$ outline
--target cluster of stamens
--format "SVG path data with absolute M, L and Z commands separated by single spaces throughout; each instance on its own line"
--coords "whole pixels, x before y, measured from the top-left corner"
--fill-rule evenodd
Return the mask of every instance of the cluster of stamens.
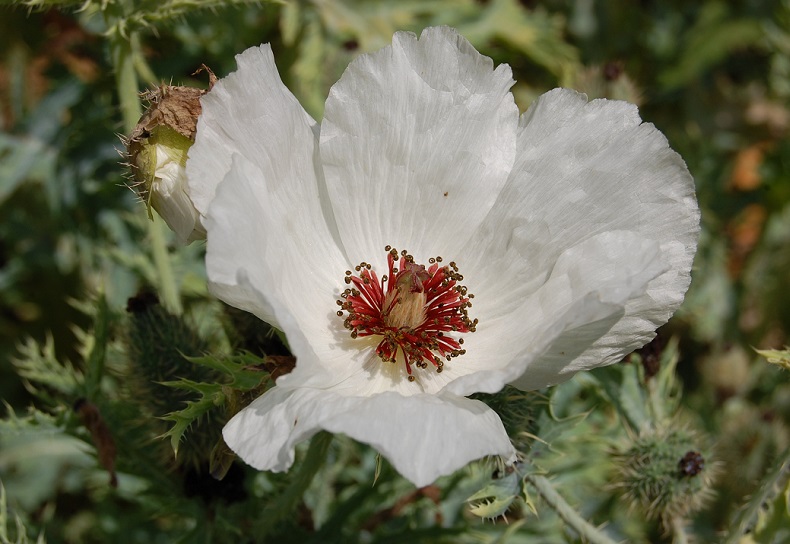
M 445 362 L 466 353 L 462 346 L 464 340 L 455 333 L 475 332 L 478 319 L 470 319 L 468 313 L 474 295 L 467 292 L 467 288 L 459 283 L 463 279 L 455 262 L 442 266 L 442 257 L 430 258 L 428 267 L 415 263 L 413 257 L 406 250 L 399 252 L 390 246 L 385 246 L 388 256 L 388 273 L 379 279 L 369 263 L 363 262 L 354 268 L 356 273 L 346 270 L 344 280 L 349 287 L 344 290 L 336 302 L 340 309 L 336 314 L 344 319 L 344 327 L 351 331 L 351 338 L 380 336 L 381 340 L 376 348 L 377 355 L 385 362 L 396 363 L 400 351 L 410 381 L 414 381 L 413 367 L 425 369 L 431 364 L 437 372 L 442 372 Z

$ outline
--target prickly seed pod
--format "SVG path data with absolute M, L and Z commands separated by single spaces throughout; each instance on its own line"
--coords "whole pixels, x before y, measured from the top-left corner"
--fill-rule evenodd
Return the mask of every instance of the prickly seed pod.
M 163 382 L 175 381 L 184 378 L 196 382 L 213 383 L 220 378 L 212 369 L 190 362 L 186 357 L 203 355 L 207 350 L 208 344 L 183 317 L 173 315 L 160 305 L 155 294 L 143 293 L 130 298 L 127 304 L 128 319 L 125 338 L 129 360 L 128 374 L 125 379 L 130 395 L 130 399 L 138 408 L 140 415 L 151 426 L 156 427 L 156 434 L 164 434 L 169 426 L 161 417 L 184 408 L 187 401 L 194 400 L 194 393 L 164 385 Z M 221 427 L 225 422 L 224 414 L 214 410 L 190 428 L 179 450 L 176 463 L 181 466 L 191 466 L 198 469 L 207 468 L 212 449 L 219 439 Z M 171 460 L 172 454 L 168 442 L 162 440 L 163 458 Z
M 197 120 L 201 112 L 200 98 L 209 91 L 188 87 L 163 85 L 143 94 L 143 98 L 149 102 L 149 107 L 125 142 L 134 182 L 132 186 L 146 203 L 150 217 L 154 208 L 183 243 L 205 238 L 205 231 L 200 222 L 199 215 L 189 196 L 185 168 L 188 150 L 194 142 Z M 204 65 L 209 74 L 209 90 L 217 78 Z
M 191 394 L 168 387 L 161 383 L 185 377 L 197 381 L 213 381 L 216 377 L 211 369 L 190 362 L 186 357 L 203 355 L 208 350 L 208 343 L 198 335 L 190 324 L 181 316 L 175 316 L 159 304 L 158 296 L 148 292 L 144 292 L 129 299 L 127 303 L 128 321 L 126 336 L 130 366 L 132 374 L 130 384 L 135 387 L 140 386 L 140 390 L 136 392 L 153 394 L 139 395 L 141 399 L 145 398 L 150 407 L 150 412 L 158 416 L 183 408 L 183 403 Z
M 627 450 L 615 455 L 619 465 L 614 486 L 622 491 L 623 496 L 630 504 L 631 508 L 638 509 L 652 519 L 660 519 L 665 522 L 675 518 L 683 518 L 698 510 L 711 495 L 712 468 L 701 442 L 693 432 L 680 428 L 645 434 L 636 438 Z

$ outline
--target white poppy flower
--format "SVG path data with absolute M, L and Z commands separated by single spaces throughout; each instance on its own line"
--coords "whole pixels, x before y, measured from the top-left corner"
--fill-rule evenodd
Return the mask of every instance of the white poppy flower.
M 373 445 L 404 476 L 420 487 L 485 455 L 513 456 L 514 450 L 497 415 L 483 403 L 465 397 L 476 392 L 496 392 L 508 383 L 530 390 L 561 382 L 579 371 L 613 363 L 648 341 L 679 305 L 687 288 L 698 230 L 698 212 L 692 180 L 685 165 L 656 128 L 641 122 L 635 106 L 623 102 L 587 99 L 574 91 L 558 89 L 541 96 L 521 117 L 511 94 L 511 69 L 481 55 L 452 28 L 428 28 L 420 36 L 397 32 L 390 47 L 355 59 L 329 93 L 322 124 L 314 122 L 280 80 L 269 45 L 249 49 L 237 57 L 238 71 L 221 80 L 202 101 L 203 111 L 187 165 L 191 196 L 208 229 L 206 265 L 212 293 L 284 330 L 298 361 L 294 370 L 226 424 L 224 440 L 244 461 L 259 469 L 285 471 L 293 462 L 295 445 L 323 429 Z M 390 259 L 390 245 L 409 254 Z

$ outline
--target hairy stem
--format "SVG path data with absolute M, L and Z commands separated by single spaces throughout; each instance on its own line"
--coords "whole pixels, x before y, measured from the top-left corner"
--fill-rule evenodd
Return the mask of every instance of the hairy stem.
M 616 544 L 616 542 L 604 534 L 588 522 L 565 501 L 559 494 L 548 479 L 542 476 L 535 474 L 529 474 L 525 478 L 536 490 L 549 507 L 553 509 L 565 523 L 577 532 L 583 539 L 592 544 Z
M 672 529 L 673 539 L 673 544 L 688 544 L 689 540 L 687 535 L 685 525 L 683 519 L 678 516 L 674 516 L 671 520 L 670 524 Z
M 130 37 L 131 52 L 133 57 L 132 62 L 136 70 L 138 77 L 142 79 L 144 84 L 151 85 L 156 85 L 158 80 L 155 74 L 146 61 L 142 51 L 139 34 L 135 32 Z
M 162 297 L 165 308 L 175 315 L 182 315 L 183 309 L 178 289 L 172 268 L 169 254 L 165 237 L 165 225 L 163 220 L 158 215 L 154 215 L 154 220 L 148 222 L 149 239 L 151 243 L 151 249 L 158 276 L 158 286 L 159 292 Z
M 115 77 L 125 134 L 131 133 L 141 116 L 142 112 L 139 95 L 139 87 L 135 59 L 141 56 L 139 35 L 132 31 L 125 37 L 118 29 L 118 21 L 108 21 L 108 27 L 117 29 L 109 36 L 112 61 L 115 69 Z M 165 308 L 175 315 L 180 315 L 183 310 L 168 251 L 163 221 L 157 219 L 147 223 L 152 255 L 157 274 L 157 286 Z
M 118 32 L 113 32 L 110 41 L 111 56 L 115 71 L 115 78 L 121 112 L 123 119 L 123 127 L 126 134 L 131 133 L 142 114 L 142 110 L 139 98 L 138 84 L 131 44 L 130 40 L 125 38 Z

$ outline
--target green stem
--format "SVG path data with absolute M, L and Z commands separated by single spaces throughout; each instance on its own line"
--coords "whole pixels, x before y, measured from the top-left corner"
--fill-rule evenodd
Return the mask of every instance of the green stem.
M 157 271 L 158 289 L 163 301 L 164 307 L 169 311 L 175 315 L 181 315 L 183 310 L 177 284 L 173 273 L 165 235 L 165 226 L 164 222 L 158 215 L 154 215 L 153 220 L 148 222 L 149 239 L 151 243 L 151 249 L 154 261 Z
M 156 85 L 158 80 L 155 74 L 146 61 L 143 54 L 138 33 L 134 32 L 130 38 L 131 49 L 133 56 L 133 64 L 139 77 L 148 85 Z
M 535 474 L 530 474 L 524 477 L 536 490 L 549 507 L 553 509 L 565 523 L 573 529 L 584 539 L 592 544 L 616 544 L 616 542 L 608 537 L 580 516 L 559 494 L 548 479 L 542 476 Z
M 109 35 L 111 55 L 115 70 L 115 76 L 121 112 L 123 117 L 125 134 L 131 133 L 142 115 L 139 93 L 135 58 L 142 56 L 139 37 L 135 32 L 130 32 L 128 38 L 122 35 L 117 29 Z M 164 226 L 161 220 L 148 221 L 148 232 L 152 255 L 157 274 L 158 290 L 166 309 L 176 315 L 180 315 L 183 311 L 178 288 L 173 272 L 165 235 Z M 112 29 L 113 25 L 108 24 Z
M 111 57 L 115 68 L 115 77 L 121 112 L 123 119 L 124 132 L 128 134 L 132 132 L 142 114 L 142 110 L 139 98 L 138 82 L 135 70 L 131 42 L 123 37 L 119 32 L 114 32 L 110 38 Z
M 260 537 L 267 535 L 276 525 L 297 507 L 303 495 L 326 460 L 326 455 L 333 436 L 326 432 L 321 432 L 312 438 L 307 453 L 298 470 L 283 493 L 269 504 L 268 508 L 264 510 L 263 514 L 255 532 Z

